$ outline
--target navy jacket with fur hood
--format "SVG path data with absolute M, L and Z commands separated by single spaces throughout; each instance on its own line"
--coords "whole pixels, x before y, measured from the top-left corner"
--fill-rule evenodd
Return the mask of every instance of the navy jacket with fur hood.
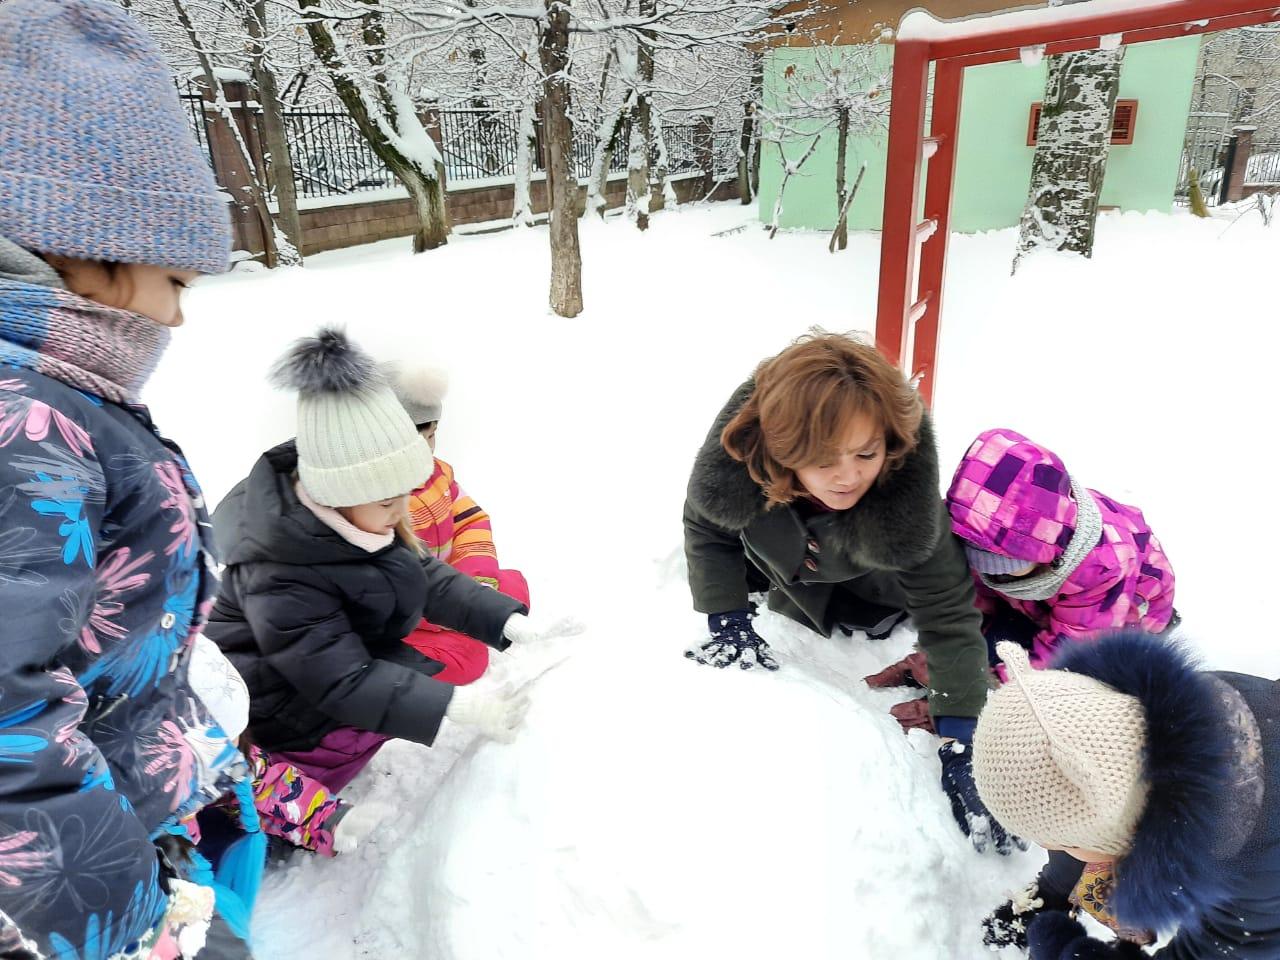
M 227 567 L 206 632 L 239 670 L 251 694 L 249 735 L 266 751 L 309 750 L 335 728 L 347 726 L 427 744 L 433 741 L 452 694 L 452 685 L 431 679 L 442 667 L 401 642 L 427 612 L 430 620 L 502 649 L 509 645 L 501 633 L 508 617 L 527 608 L 513 599 L 478 584 L 431 556 L 420 558 L 398 541 L 373 554 L 345 541 L 298 500 L 294 487 L 297 450 L 292 440 L 267 452 L 214 512 L 214 531 Z
M 1149 727 L 1144 771 L 1152 787 L 1130 852 L 1116 864 L 1116 880 L 1109 906 L 1124 925 L 1175 934 L 1155 955 L 1163 960 L 1198 960 L 1221 957 L 1255 960 L 1280 958 L 1280 683 L 1244 674 L 1199 672 L 1176 646 L 1146 634 L 1127 633 L 1086 645 L 1073 645 L 1055 660 L 1053 667 L 1087 675 L 1141 700 Z M 1028 931 L 1033 960 L 1064 960 L 1068 957 L 1149 956 L 1128 945 L 1109 945 L 1083 938 L 1083 930 L 1059 913 L 1039 916 Z

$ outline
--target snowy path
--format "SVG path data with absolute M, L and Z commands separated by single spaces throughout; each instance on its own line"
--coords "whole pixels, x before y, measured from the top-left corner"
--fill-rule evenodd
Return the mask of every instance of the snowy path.
M 502 560 L 527 572 L 539 610 L 585 621 L 575 656 L 539 681 L 527 729 L 515 746 L 472 746 L 450 729 L 434 749 L 392 744 L 350 793 L 393 801 L 399 813 L 379 839 L 344 862 L 297 857 L 269 877 L 255 926 L 263 960 L 421 955 L 437 960 L 624 958 L 959 958 L 984 956 L 974 923 L 1006 890 L 1036 870 L 1035 853 L 1011 862 L 973 855 L 950 821 L 928 737 L 903 738 L 884 711 L 894 697 L 856 682 L 909 646 L 904 630 L 886 644 L 826 641 L 770 616 L 760 629 L 779 649 L 785 668 L 771 677 L 694 667 L 679 654 L 704 628 L 688 605 L 680 546 L 680 505 L 692 455 L 720 404 L 757 362 L 815 323 L 834 329 L 869 327 L 874 307 L 877 237 L 854 235 L 845 254 L 830 257 L 819 234 L 782 234 L 770 244 L 756 227 L 718 239 L 711 234 L 749 220 L 748 211 L 725 204 L 658 216 L 646 237 L 617 222 L 583 230 L 587 312 L 567 322 L 545 312 L 545 232 L 458 239 L 443 250 L 413 258 L 400 241 L 315 258 L 304 271 L 226 277 L 199 285 L 188 304 L 188 322 L 147 394 L 160 425 L 183 444 L 213 503 L 244 474 L 258 451 L 290 434 L 291 402 L 265 387 L 263 372 L 288 341 L 323 322 L 342 321 L 368 346 L 440 355 L 453 373 L 439 444 L 470 493 L 492 513 Z M 1280 648 L 1253 625 L 1250 583 L 1277 535 L 1264 442 L 1277 335 L 1264 295 L 1280 253 L 1280 231 L 1168 216 L 1104 216 L 1094 261 L 1037 258 L 1010 280 L 1011 231 L 954 239 L 936 412 L 946 470 L 980 428 L 1008 424 L 1053 447 L 1086 483 L 1143 508 L 1177 567 L 1185 631 L 1214 664 L 1280 676 Z

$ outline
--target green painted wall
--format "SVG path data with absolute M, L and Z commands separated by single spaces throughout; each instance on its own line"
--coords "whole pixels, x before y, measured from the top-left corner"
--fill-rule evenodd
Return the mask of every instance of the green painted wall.
M 971 68 L 966 71 L 952 220 L 954 230 L 973 231 L 1010 226 L 1018 221 L 1025 200 L 1034 148 L 1025 145 L 1030 104 L 1042 98 L 1046 66 L 1028 67 L 1016 62 Z M 1101 202 L 1128 210 L 1169 210 L 1172 202 L 1200 43 L 1198 36 L 1130 46 L 1125 53 L 1119 97 L 1139 100 L 1133 145 L 1112 147 Z M 786 186 L 781 226 L 830 229 L 836 217 L 834 186 L 836 139 L 833 127 L 824 134 L 816 151 Z M 849 137 L 850 179 L 865 159 L 868 170 L 851 211 L 850 224 L 853 229 L 876 229 L 881 225 L 886 134 Z M 813 70 L 813 49 L 782 49 L 771 52 L 766 66 L 765 100 L 775 107 L 787 67 L 795 65 L 795 76 L 804 77 Z M 782 173 L 776 144 L 765 143 L 762 159 L 759 217 L 770 223 Z M 784 146 L 788 159 L 797 161 L 813 138 L 790 139 Z M 893 50 L 886 46 L 876 51 L 887 67 Z

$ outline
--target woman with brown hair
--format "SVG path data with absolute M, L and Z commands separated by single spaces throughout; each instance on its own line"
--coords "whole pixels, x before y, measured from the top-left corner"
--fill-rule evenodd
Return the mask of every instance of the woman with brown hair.
M 770 608 L 828 637 L 836 628 L 885 635 L 905 612 L 914 622 L 929 671 L 929 695 L 893 711 L 904 726 L 926 726 L 943 737 L 943 780 L 958 822 L 980 850 L 989 842 L 1006 854 L 1014 841 L 988 816 L 972 786 L 967 744 L 989 687 L 988 660 L 971 576 L 961 544 L 953 537 L 941 495 L 933 428 L 918 395 L 895 368 L 871 346 L 845 335 L 817 333 L 801 338 L 777 356 L 764 361 L 722 409 L 694 463 L 684 510 L 685 548 L 695 609 L 708 615 L 711 640 L 686 654 L 699 664 L 779 669 L 777 661 L 750 621 L 749 575 L 767 580 Z

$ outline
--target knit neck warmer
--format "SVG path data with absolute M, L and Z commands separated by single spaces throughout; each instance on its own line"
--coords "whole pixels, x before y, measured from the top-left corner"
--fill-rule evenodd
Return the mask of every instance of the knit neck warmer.
M 1041 573 L 1009 580 L 993 580 L 986 574 L 980 574 L 982 582 L 991 589 L 1009 598 L 1030 602 L 1047 600 L 1057 595 L 1070 577 L 1099 542 L 1102 535 L 1101 511 L 1092 495 L 1073 478 L 1069 478 L 1071 491 L 1077 505 L 1076 529 L 1071 539 L 1060 558 Z
M 154 370 L 170 341 L 170 328 L 138 314 L 99 304 L 48 284 L 48 276 L 33 262 L 29 271 L 22 275 L 6 263 L 5 278 L 21 276 L 25 279 L 0 279 L 0 364 L 29 369 L 115 403 L 137 403 L 142 388 Z
M 390 532 L 383 534 L 371 533 L 358 528 L 343 516 L 337 509 L 318 504 L 307 492 L 300 480 L 295 485 L 295 491 L 301 503 L 323 523 L 349 543 L 369 553 L 375 553 L 391 545 L 395 539 L 395 532 Z

